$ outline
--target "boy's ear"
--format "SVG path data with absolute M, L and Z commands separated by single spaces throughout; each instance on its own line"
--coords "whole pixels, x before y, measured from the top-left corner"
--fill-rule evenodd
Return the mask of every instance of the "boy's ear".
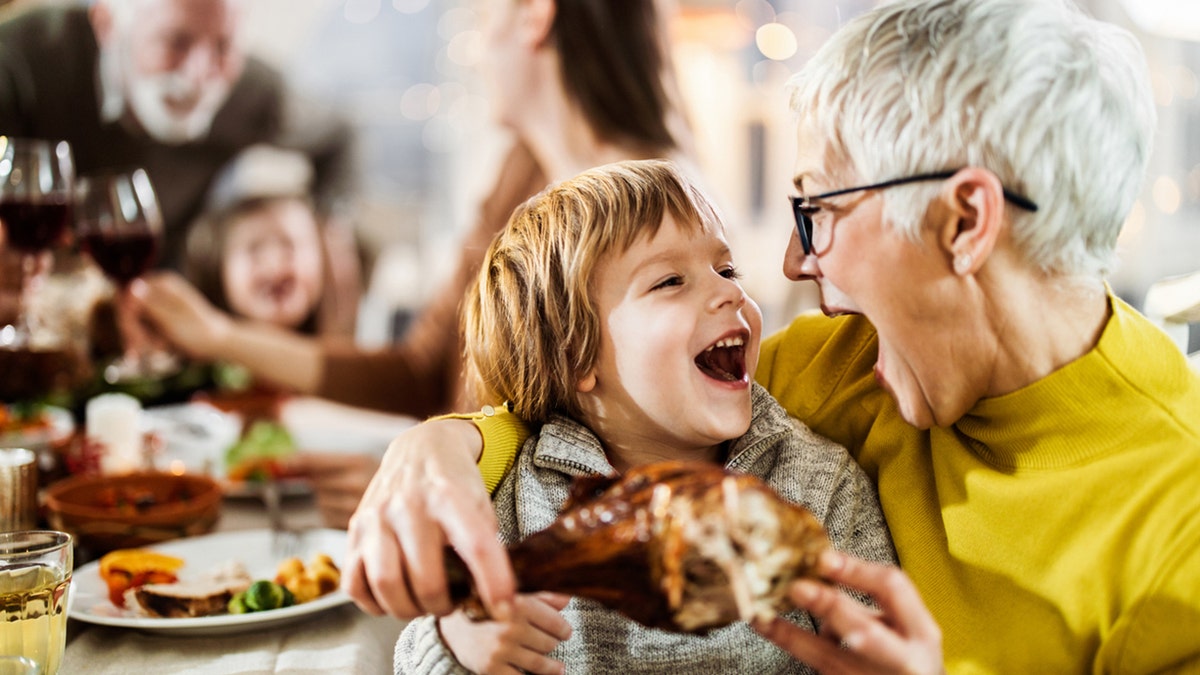
M 597 381 L 595 370 L 593 369 L 577 380 L 576 389 L 577 393 L 585 394 L 590 392 L 595 388 Z
M 956 275 L 965 276 L 976 272 L 992 252 L 1005 225 L 1004 215 L 1006 206 L 1001 183 L 993 172 L 977 167 L 969 167 L 959 171 L 947 181 L 939 203 L 943 206 L 934 213 L 937 228 L 938 243 L 944 251 L 949 265 Z
M 555 19 L 557 7 L 557 0 L 521 0 L 523 6 L 521 10 L 520 30 L 527 43 L 540 47 L 548 40 Z

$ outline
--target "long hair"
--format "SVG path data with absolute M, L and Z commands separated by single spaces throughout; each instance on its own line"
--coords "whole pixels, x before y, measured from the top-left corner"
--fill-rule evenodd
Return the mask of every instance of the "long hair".
M 664 80 L 668 72 L 669 54 L 665 53 L 664 32 L 656 6 L 658 0 L 558 0 L 551 36 L 559 55 L 561 78 L 566 89 L 599 137 L 609 142 L 626 142 L 645 147 L 673 149 L 679 144 L 669 128 L 668 121 L 674 111 Z

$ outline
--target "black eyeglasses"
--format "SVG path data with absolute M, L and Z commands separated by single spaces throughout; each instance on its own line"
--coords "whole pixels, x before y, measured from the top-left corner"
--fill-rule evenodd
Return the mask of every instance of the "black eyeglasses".
M 895 179 L 869 185 L 842 189 L 807 197 L 791 196 L 791 201 L 799 238 L 806 255 L 813 255 L 814 248 L 812 216 L 821 208 L 811 203 L 816 200 L 820 200 L 851 193 L 863 191 L 888 188 L 911 183 L 947 179 L 954 175 L 959 170 L 953 170 Z M 1038 209 L 1037 204 L 1030 199 L 1002 187 L 1004 198 L 1019 207 L 1035 213 Z

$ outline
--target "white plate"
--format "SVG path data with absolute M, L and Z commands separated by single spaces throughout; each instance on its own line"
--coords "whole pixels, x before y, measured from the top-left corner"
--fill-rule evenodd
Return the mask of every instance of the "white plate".
M 63 441 L 75 430 L 74 420 L 70 412 L 60 407 L 47 406 L 43 409 L 49 422 L 48 426 L 22 431 L 12 431 L 0 433 L 0 447 L 23 447 L 31 449 Z
M 99 573 L 99 561 L 94 561 L 74 570 L 69 613 L 71 619 L 102 625 L 130 628 L 156 633 L 185 635 L 212 635 L 256 631 L 301 620 L 319 612 L 351 602 L 349 596 L 339 590 L 306 603 L 280 609 L 243 614 L 188 618 L 156 618 L 141 616 L 130 610 L 118 608 L 109 602 L 107 587 Z M 272 533 L 268 530 L 251 530 L 215 534 L 176 540 L 145 548 L 182 558 L 186 564 L 177 574 L 181 580 L 197 577 L 230 561 L 241 562 L 253 579 L 273 579 L 281 558 L 271 554 Z M 316 553 L 326 553 L 340 565 L 346 552 L 347 536 L 345 530 L 315 529 L 307 532 L 296 555 L 307 564 Z

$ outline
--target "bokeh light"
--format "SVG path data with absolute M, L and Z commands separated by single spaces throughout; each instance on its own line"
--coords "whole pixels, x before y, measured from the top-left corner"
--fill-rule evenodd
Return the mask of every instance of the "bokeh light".
M 452 8 L 443 13 L 437 24 L 437 33 L 443 40 L 450 41 L 464 31 L 477 28 L 477 20 L 474 12 L 466 8 Z
M 483 36 L 481 32 L 476 30 L 463 30 L 450 39 L 447 46 L 446 56 L 454 64 L 470 68 L 474 67 L 481 62 L 483 54 Z
M 1177 182 L 1170 176 L 1162 175 L 1155 180 L 1152 191 L 1153 200 L 1157 208 L 1164 214 L 1173 214 L 1179 209 L 1181 202 L 1181 191 Z
M 748 29 L 755 30 L 761 26 L 775 21 L 775 8 L 766 0 L 739 0 L 735 6 L 735 13 L 738 18 Z
M 790 58 L 795 55 L 798 46 L 795 34 L 787 26 L 777 23 L 770 23 L 760 27 L 756 32 L 756 44 L 759 50 L 765 57 L 778 61 L 782 61 Z
M 381 9 L 381 0 L 346 0 L 343 10 L 343 16 L 349 23 L 360 24 L 364 24 L 369 23 L 379 16 Z
M 414 14 L 419 12 L 426 8 L 429 4 L 429 0 L 392 0 L 392 5 L 394 9 L 402 13 L 409 14 Z
M 1141 200 L 1136 200 L 1126 220 L 1118 237 L 1118 245 L 1120 249 L 1126 250 L 1137 246 L 1141 239 L 1145 228 L 1146 220 L 1146 210 Z
M 441 100 L 441 95 L 438 87 L 428 83 L 420 83 L 407 88 L 401 98 L 400 106 L 402 116 L 408 119 L 417 121 L 429 119 L 437 113 Z

